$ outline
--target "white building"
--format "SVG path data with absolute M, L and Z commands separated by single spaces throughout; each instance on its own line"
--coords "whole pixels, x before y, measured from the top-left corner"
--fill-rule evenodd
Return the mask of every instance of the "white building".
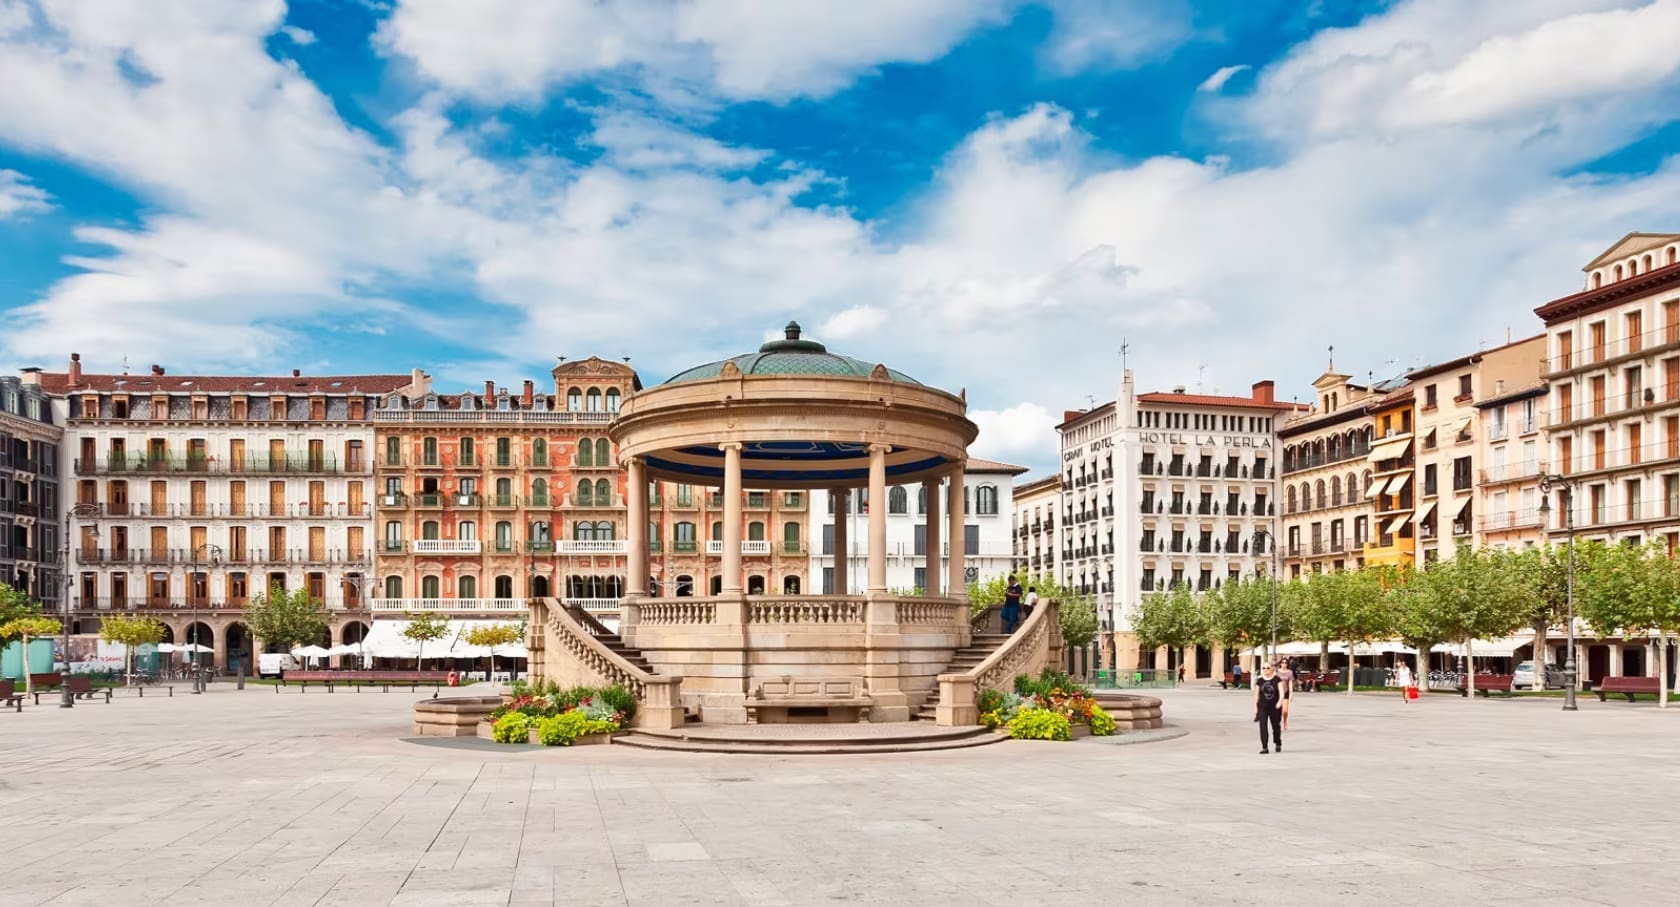
M 1278 427 L 1296 405 L 1274 401 L 1272 381 L 1255 383 L 1251 397 L 1190 394 L 1180 387 L 1169 393 L 1136 393 L 1132 373 L 1127 370 L 1116 401 L 1088 411 L 1070 412 L 1060 426 L 1062 461 L 1059 582 L 1094 596 L 1103 626 L 1111 631 L 1117 668 L 1154 667 L 1155 652 L 1140 653 L 1130 630 L 1132 616 L 1144 595 L 1183 584 L 1200 591 L 1216 589 L 1228 579 L 1270 570 L 1277 520 L 1276 456 Z M 1194 672 L 1205 675 L 1214 669 L 1212 653 L 1202 653 Z
M 981 581 L 1010 573 L 1014 567 L 1012 485 L 1014 477 L 1026 473 L 1025 467 L 969 458 L 965 470 L 965 530 L 963 542 L 968 581 Z M 889 589 L 925 589 L 925 503 L 919 486 L 895 486 L 889 489 L 887 529 Z M 834 502 L 826 490 L 812 491 L 809 535 L 815 542 L 811 558 L 811 575 L 825 595 L 833 593 L 836 559 L 834 548 Z M 867 524 L 867 489 L 856 489 L 848 515 L 849 556 L 839 558 L 842 568 L 849 570 L 848 589 L 863 589 L 866 584 Z M 950 550 L 948 540 L 942 544 L 946 556 Z

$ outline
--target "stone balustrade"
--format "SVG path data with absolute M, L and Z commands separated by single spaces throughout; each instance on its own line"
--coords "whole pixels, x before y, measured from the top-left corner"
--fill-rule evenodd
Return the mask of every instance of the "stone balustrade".
M 748 623 L 811 624 L 862 624 L 865 615 L 866 601 L 862 596 L 836 597 L 769 597 L 748 597 L 745 615 Z
M 639 624 L 656 626 L 709 625 L 716 622 L 717 607 L 715 602 L 704 599 L 670 599 L 666 600 L 644 600 L 639 604 L 638 619 Z

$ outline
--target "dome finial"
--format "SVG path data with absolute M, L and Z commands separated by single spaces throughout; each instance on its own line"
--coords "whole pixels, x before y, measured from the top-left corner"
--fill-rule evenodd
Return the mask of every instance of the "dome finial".
M 799 340 L 801 335 L 801 328 L 797 321 L 790 320 L 785 328 L 785 336 L 787 340 L 794 341 Z

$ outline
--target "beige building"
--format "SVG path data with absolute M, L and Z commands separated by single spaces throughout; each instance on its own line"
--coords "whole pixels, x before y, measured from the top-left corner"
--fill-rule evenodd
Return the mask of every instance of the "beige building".
M 1568 487 L 1574 488 L 1573 520 L 1579 537 L 1637 542 L 1660 536 L 1673 548 L 1680 539 L 1680 234 L 1630 233 L 1586 266 L 1586 289 L 1539 306 L 1535 311 L 1545 323 L 1547 402 L 1543 419 L 1548 441 L 1550 471 L 1567 477 L 1567 486 L 1553 489 L 1551 534 L 1561 539 Z
M 1540 377 L 1546 338 L 1542 335 L 1485 354 L 1477 384 L 1477 500 L 1474 506 L 1479 510 L 1473 538 L 1475 547 L 1526 548 L 1542 543 L 1539 478 L 1547 466 L 1540 416 L 1548 386 Z
M 1029 579 L 1042 578 L 1054 581 L 1057 548 L 1057 516 L 1060 509 L 1061 483 L 1059 473 L 1016 485 L 1013 490 L 1014 514 L 1013 541 L 1017 571 Z
M 1309 411 L 1294 415 L 1279 430 L 1281 453 L 1283 575 L 1290 577 L 1360 567 L 1363 563 L 1363 545 L 1369 540 L 1372 507 L 1365 493 L 1372 481 L 1372 466 L 1367 461 L 1375 429 L 1370 405 L 1385 390 L 1352 383 L 1349 376 L 1337 372 L 1332 362 L 1313 384 L 1317 398 Z

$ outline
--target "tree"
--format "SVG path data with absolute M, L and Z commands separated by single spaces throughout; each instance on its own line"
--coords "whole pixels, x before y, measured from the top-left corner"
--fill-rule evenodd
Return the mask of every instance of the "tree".
M 1329 643 L 1345 637 L 1345 588 L 1348 584 L 1347 575 L 1339 571 L 1335 571 L 1295 580 L 1283 585 L 1280 591 L 1280 608 L 1293 631 L 1292 636 L 1313 640 L 1321 645 L 1319 671 L 1328 671 Z
M 126 652 L 125 658 L 129 685 L 133 684 L 133 660 L 136 649 L 142 645 L 159 643 L 164 636 L 165 628 L 161 622 L 153 618 L 142 616 L 112 616 L 101 620 L 100 637 L 105 641 L 124 645 Z
M 1133 629 L 1141 646 L 1148 648 L 1164 646 L 1173 649 L 1181 649 L 1201 643 L 1207 638 L 1207 624 L 1204 609 L 1196 594 L 1186 584 L 1179 584 L 1168 592 L 1146 595 L 1133 612 Z
M 26 694 L 33 692 L 32 675 L 29 669 L 28 658 L 29 643 L 34 639 L 52 636 L 61 630 L 61 624 L 59 620 L 49 617 L 25 615 L 14 617 L 0 626 L 0 645 L 13 640 L 21 642 L 22 648 L 22 673 L 24 678 Z M 66 670 L 68 670 L 68 652 L 65 652 Z
M 425 643 L 443 638 L 448 632 L 448 621 L 436 612 L 422 612 L 417 614 L 409 614 L 407 624 L 402 632 L 403 636 L 419 646 L 417 653 L 417 667 L 423 667 L 423 648 Z
M 519 642 L 525 638 L 526 630 L 523 624 L 505 623 L 501 624 L 483 624 L 472 627 L 464 636 L 465 641 L 474 646 L 482 646 L 490 649 L 490 674 L 494 675 L 494 661 L 497 648 Z
M 1269 576 L 1256 576 L 1246 579 L 1226 582 L 1222 588 L 1206 597 L 1208 636 L 1232 654 L 1243 647 L 1256 648 L 1270 638 L 1272 623 L 1272 605 L 1276 582 Z
M 322 606 L 310 597 L 306 588 L 289 592 L 275 583 L 266 595 L 260 595 L 252 599 L 245 608 L 245 619 L 252 634 L 267 644 L 276 645 L 288 652 L 302 643 L 317 641 L 328 632 L 328 624 Z
M 1666 637 L 1679 626 L 1680 568 L 1658 543 L 1647 547 L 1611 545 L 1593 553 L 1589 565 L 1587 581 L 1577 588 L 1577 601 L 1581 615 L 1599 636 L 1648 637 L 1654 630 L 1659 637 L 1660 706 L 1666 707 Z
M 1049 579 L 1035 578 L 1023 583 L 1023 588 L 1036 591 L 1042 599 L 1055 599 L 1058 603 L 1059 624 L 1065 645 L 1075 647 L 1087 645 L 1096 637 L 1098 622 L 1093 598 Z M 1007 576 L 996 576 L 984 582 L 970 582 L 967 587 L 972 613 L 978 614 L 991 605 L 1002 602 L 1008 583 Z
M 30 598 L 26 592 L 14 588 L 6 584 L 0 583 L 0 626 L 4 626 L 14 620 L 23 617 L 38 617 L 41 613 L 39 603 Z M 7 637 L 0 632 L 0 648 L 10 642 L 15 641 L 16 637 Z
M 1342 591 L 1344 597 L 1342 634 L 1348 645 L 1347 692 L 1350 696 L 1354 691 L 1355 653 L 1359 645 L 1392 637 L 1396 631 L 1396 616 L 1388 590 L 1389 586 L 1400 581 L 1397 570 L 1389 567 L 1367 567 L 1347 574 Z
M 1467 685 L 1473 691 L 1475 671 L 1472 639 L 1491 639 L 1509 636 L 1531 621 L 1534 609 L 1533 586 L 1523 572 L 1528 561 L 1516 552 L 1494 549 L 1472 549 L 1461 545 L 1455 560 L 1465 561 L 1461 568 L 1468 574 L 1467 582 L 1474 605 L 1471 611 L 1467 636 L 1464 641 L 1466 655 Z

